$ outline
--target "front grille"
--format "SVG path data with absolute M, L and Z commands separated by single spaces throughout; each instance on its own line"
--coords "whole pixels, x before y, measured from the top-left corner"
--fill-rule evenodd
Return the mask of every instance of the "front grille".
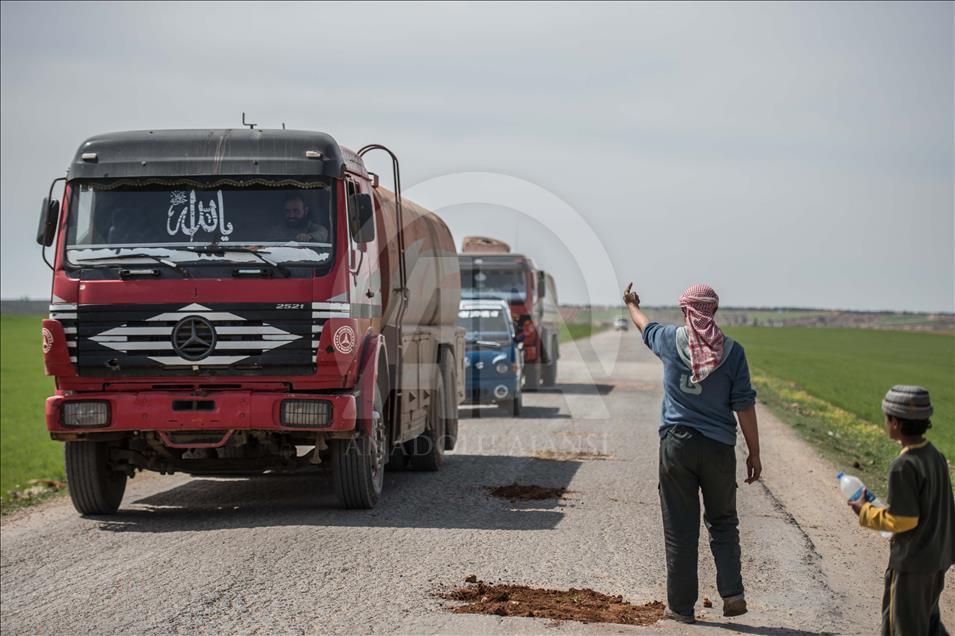
M 77 363 L 77 304 L 58 303 L 49 305 L 49 318 L 59 321 L 63 327 L 71 362 Z
M 282 304 L 268 303 L 198 304 L 80 305 L 73 313 L 76 353 L 74 358 L 81 376 L 106 377 L 144 375 L 157 376 L 180 375 L 308 375 L 315 371 L 315 341 L 314 320 L 308 303 Z
M 187 316 L 179 321 L 173 328 L 171 338 L 173 351 L 186 360 L 193 361 L 199 361 L 209 356 L 215 351 L 217 339 L 217 333 L 212 323 L 200 316 Z
M 350 316 L 350 304 L 342 302 L 315 302 L 311 304 L 312 319 L 311 323 L 313 358 L 317 356 L 319 343 L 321 335 L 324 325 L 328 319 L 337 318 L 346 318 Z

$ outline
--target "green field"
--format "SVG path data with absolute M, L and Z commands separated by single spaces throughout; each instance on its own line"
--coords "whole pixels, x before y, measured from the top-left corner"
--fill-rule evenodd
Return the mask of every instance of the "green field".
M 559 338 L 561 343 L 588 337 L 606 329 L 606 325 L 593 325 L 589 322 L 575 323 L 564 323 L 562 322 L 560 326 L 560 333 Z
M 951 460 L 955 459 L 955 336 L 922 333 L 845 329 L 726 327 L 725 331 L 744 346 L 761 398 L 832 460 L 863 477 L 867 482 L 884 488 L 887 465 L 898 453 L 898 447 L 884 436 L 881 398 L 892 384 L 920 384 L 929 390 L 936 411 L 927 437 Z
M 44 421 L 44 401 L 53 391 L 53 380 L 44 374 L 42 355 L 40 347 L 40 316 L 24 316 L 2 315 L 0 319 L 0 501 L 5 508 L 11 501 L 10 492 L 26 488 L 30 479 L 64 480 L 62 445 L 50 440 Z

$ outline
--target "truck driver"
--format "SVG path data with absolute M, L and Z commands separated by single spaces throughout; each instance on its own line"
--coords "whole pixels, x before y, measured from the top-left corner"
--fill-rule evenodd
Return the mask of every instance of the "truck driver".
M 292 194 L 284 199 L 284 224 L 275 226 L 270 233 L 269 239 L 276 241 L 327 242 L 329 238 L 328 228 L 309 219 L 310 209 L 301 194 Z

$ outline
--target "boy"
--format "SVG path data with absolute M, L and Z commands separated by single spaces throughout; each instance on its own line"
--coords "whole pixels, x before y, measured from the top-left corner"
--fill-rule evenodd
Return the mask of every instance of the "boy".
M 955 502 L 946 458 L 923 435 L 931 425 L 929 418 L 933 412 L 928 392 L 923 387 L 897 385 L 887 392 L 882 404 L 887 435 L 902 445 L 902 451 L 889 467 L 887 507 L 881 508 L 865 502 L 865 496 L 849 502 L 864 527 L 893 532 L 882 607 L 882 634 L 886 636 L 919 636 L 948 634 L 940 620 L 939 598 L 944 585 L 944 574 L 953 562 L 955 546 Z

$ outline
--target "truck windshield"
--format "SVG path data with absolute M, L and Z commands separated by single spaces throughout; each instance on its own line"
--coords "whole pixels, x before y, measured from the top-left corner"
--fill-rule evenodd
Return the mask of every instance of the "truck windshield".
M 259 260 L 248 248 L 275 262 L 317 264 L 328 262 L 332 258 L 334 230 L 334 190 L 330 182 L 315 182 L 304 188 L 257 186 L 241 187 L 226 185 L 196 187 L 180 185 L 106 188 L 89 184 L 74 184 L 66 229 L 66 261 L 73 265 L 107 264 L 113 259 L 129 262 L 145 254 L 177 263 L 220 261 L 245 263 Z M 224 248 L 208 250 L 209 246 Z
M 524 302 L 526 298 L 526 275 L 524 270 L 518 269 L 462 269 L 462 298 L 498 298 L 511 302 Z
M 509 313 L 499 309 L 463 308 L 459 310 L 457 324 L 465 329 L 467 341 L 490 336 L 497 337 L 510 337 L 509 331 L 511 318 Z

